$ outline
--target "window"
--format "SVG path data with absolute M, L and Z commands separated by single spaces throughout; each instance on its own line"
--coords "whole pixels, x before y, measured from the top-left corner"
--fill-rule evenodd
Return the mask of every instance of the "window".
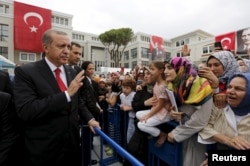
M 131 49 L 131 58 L 133 59 L 137 58 L 137 48 L 133 48 L 135 49 Z
M 171 43 L 167 42 L 164 41 L 164 46 L 171 47 Z
M 124 61 L 129 60 L 129 51 L 125 51 L 124 54 Z
M 95 41 L 99 41 L 99 38 L 97 37 L 92 36 L 92 40 Z
M 180 45 L 179 41 L 176 42 L 176 47 L 179 47 Z
M 10 5 L 0 4 L 0 13 L 5 13 L 6 14 L 10 13 L 9 6 Z
M 185 44 L 189 44 L 189 38 L 186 38 L 185 40 Z
M 8 41 L 8 31 L 9 33 L 8 27 L 9 29 L 8 25 L 2 24 L 0 24 L 0 41 Z
M 214 46 L 212 45 L 207 45 L 209 46 L 205 46 L 202 48 L 203 54 L 205 54 L 212 53 L 214 50 Z
M 146 36 L 141 36 L 141 41 L 150 42 L 150 38 Z
M 209 51 L 210 53 L 214 51 L 214 46 L 212 45 L 210 46 L 209 47 Z
M 53 16 L 51 17 L 52 23 L 63 25 L 68 26 L 68 19 L 66 18 L 55 16 Z
M 124 63 L 124 68 L 129 68 L 129 63 Z
M 133 70 L 136 66 L 137 65 L 137 61 L 133 61 L 132 64 L 132 68 Z
M 184 40 L 181 40 L 181 45 L 184 45 Z
M 150 62 L 148 61 L 142 61 L 142 65 L 145 66 L 149 66 Z
M 62 18 L 60 18 L 60 24 L 64 25 L 64 19 Z
M 95 61 L 94 65 L 95 63 L 95 71 L 100 71 L 100 67 L 104 66 L 105 62 L 104 64 L 104 61 Z
M 8 47 L 0 47 L 0 55 L 2 55 L 7 58 L 8 58 Z
M 72 37 L 72 38 L 76 40 L 80 40 L 84 41 L 84 35 L 78 34 L 74 34 L 73 32 Z
M 183 57 L 181 50 L 180 52 L 177 52 L 177 57 Z
M 20 52 L 19 56 L 19 60 L 22 61 L 30 61 L 31 62 L 36 61 L 36 54 L 34 53 L 30 53 Z
M 68 26 L 68 19 L 66 17 L 65 21 L 65 25 Z
M 144 58 L 149 58 L 149 49 L 147 48 L 141 48 L 141 57 Z

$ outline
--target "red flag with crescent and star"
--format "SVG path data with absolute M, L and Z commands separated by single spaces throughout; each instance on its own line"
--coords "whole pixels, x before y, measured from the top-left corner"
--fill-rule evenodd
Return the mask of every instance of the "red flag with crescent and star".
M 34 6 L 14 1 L 14 47 L 16 50 L 20 50 L 34 52 L 41 52 L 43 51 L 42 44 L 42 36 L 43 34 L 46 30 L 51 28 L 51 10 Z
M 229 50 L 234 51 L 235 49 L 235 32 L 232 32 L 224 34 L 216 36 L 215 37 L 215 42 L 221 42 L 222 48 L 224 50 Z

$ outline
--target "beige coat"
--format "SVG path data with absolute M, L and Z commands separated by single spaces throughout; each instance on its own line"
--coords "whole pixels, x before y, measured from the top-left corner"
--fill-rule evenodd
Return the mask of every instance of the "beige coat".
M 243 137 L 250 142 L 250 114 L 247 115 L 240 120 L 238 124 L 236 124 L 236 119 L 235 115 L 229 106 L 228 106 L 224 109 L 219 109 L 215 107 L 213 107 L 212 113 L 208 124 L 200 133 L 199 131 L 199 136 L 204 140 L 210 139 L 213 136 L 219 133 L 223 134 L 229 137 L 241 136 Z
M 181 111 L 187 114 L 190 118 L 186 123 L 177 127 L 173 130 L 173 134 L 174 138 L 177 142 L 181 142 L 183 147 L 183 166 L 200 166 L 200 165 L 206 158 L 205 154 L 206 150 L 206 145 L 202 144 L 197 141 L 198 132 L 204 128 L 207 124 L 209 120 L 209 118 L 211 114 L 212 106 L 213 103 L 212 98 L 200 106 L 184 105 L 178 108 Z

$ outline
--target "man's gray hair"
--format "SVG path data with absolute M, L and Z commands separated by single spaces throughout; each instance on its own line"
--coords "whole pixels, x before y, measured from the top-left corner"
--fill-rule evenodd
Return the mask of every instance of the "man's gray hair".
M 65 32 L 61 31 L 52 29 L 49 29 L 45 31 L 42 38 L 42 43 L 45 44 L 50 45 L 52 42 L 53 41 L 51 36 L 54 32 L 54 34 L 63 35 L 69 35 Z

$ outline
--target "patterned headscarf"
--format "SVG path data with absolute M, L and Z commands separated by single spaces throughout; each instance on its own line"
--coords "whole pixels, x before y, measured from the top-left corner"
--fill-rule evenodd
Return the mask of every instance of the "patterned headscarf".
M 240 104 L 236 107 L 234 107 L 230 106 L 232 110 L 233 110 L 236 115 L 241 116 L 248 115 L 246 114 L 250 113 L 250 101 L 249 103 L 250 99 L 250 73 L 243 73 L 239 74 L 236 74 L 231 77 L 228 82 L 230 82 L 233 78 L 238 77 L 242 77 L 246 79 L 246 93 L 243 99 Z
M 218 77 L 220 83 L 221 82 L 228 82 L 226 81 L 230 78 L 229 77 L 236 73 L 240 73 L 239 65 L 238 64 L 233 54 L 229 51 L 218 51 L 220 52 L 216 52 L 209 56 L 209 58 L 207 60 L 207 64 L 210 59 L 214 57 L 215 58 L 220 61 L 223 66 L 224 70 L 223 74 L 222 75 Z
M 183 103 L 196 105 L 200 105 L 204 103 L 206 101 L 211 98 L 213 91 L 207 79 L 203 78 L 200 77 L 194 74 L 190 62 L 185 58 L 177 57 L 175 57 L 171 59 L 170 64 L 174 69 L 177 74 L 177 75 L 174 81 L 173 80 L 172 88 L 174 91 L 176 97 L 176 101 L 178 106 L 182 105 Z

